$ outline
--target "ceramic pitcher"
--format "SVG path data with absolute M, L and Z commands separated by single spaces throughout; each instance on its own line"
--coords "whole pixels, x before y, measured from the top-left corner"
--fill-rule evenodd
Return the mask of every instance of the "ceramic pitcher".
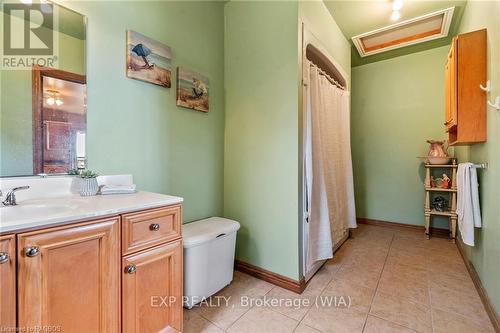
M 430 157 L 446 157 L 448 156 L 447 151 L 448 147 L 445 148 L 444 145 L 446 141 L 431 140 L 427 140 L 427 141 L 430 145 L 430 147 L 428 155 Z

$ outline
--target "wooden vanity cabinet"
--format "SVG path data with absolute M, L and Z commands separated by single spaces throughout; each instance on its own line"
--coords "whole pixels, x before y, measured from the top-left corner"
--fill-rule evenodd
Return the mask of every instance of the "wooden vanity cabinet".
M 20 329 L 31 330 L 38 327 L 49 327 L 52 331 L 71 332 L 118 332 L 120 328 L 120 233 L 119 216 L 82 224 L 18 234 L 18 325 Z
M 0 236 L 0 331 L 4 332 L 14 332 L 16 325 L 16 250 L 15 235 L 8 235 L 4 236 Z
M 485 142 L 487 138 L 486 123 L 486 93 L 480 89 L 480 85 L 486 85 L 487 77 L 487 33 L 485 29 L 467 33 L 461 34 L 454 38 L 448 55 L 445 70 L 445 126 L 448 133 L 450 145 L 460 145 Z
M 140 332 L 145 333 L 168 332 L 181 332 L 183 321 L 182 316 L 183 248 L 181 236 L 182 211 L 180 205 L 170 206 L 122 215 L 122 322 L 123 332 L 128 333 Z
M 122 260 L 123 273 L 122 278 L 122 286 L 123 332 L 138 332 L 145 333 L 168 332 L 182 332 L 182 260 L 183 248 L 181 239 L 173 242 L 150 249 L 126 256 Z
M 48 331 L 55 332 L 147 333 L 152 332 L 182 332 L 183 318 L 182 298 L 183 270 L 183 250 L 181 229 L 182 213 L 181 205 L 171 205 L 100 219 L 0 237 L 0 276 L 1 280 L 0 297 L 0 330 L 14 331 L 17 325 L 19 331 L 28 332 Z M 8 260 L 2 261 L 2 253 L 8 253 Z

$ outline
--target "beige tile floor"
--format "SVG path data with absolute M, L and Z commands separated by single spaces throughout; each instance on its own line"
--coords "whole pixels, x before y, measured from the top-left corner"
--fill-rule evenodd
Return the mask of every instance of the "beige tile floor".
M 239 272 L 235 272 L 234 282 L 216 295 L 228 297 L 228 303 L 220 302 L 221 306 L 217 306 L 216 298 L 212 298 L 212 306 L 205 305 L 185 311 L 184 333 L 218 333 L 222 332 L 237 333 L 294 333 L 391 332 L 461 332 L 465 333 L 494 332 L 493 328 L 457 249 L 449 240 L 440 238 L 425 239 L 423 234 L 417 232 L 362 225 L 353 233 L 353 237 L 345 243 L 332 260 L 328 261 L 313 278 L 301 296 Z M 337 300 L 338 306 L 320 306 L 319 303 L 328 301 Z M 257 301 L 266 299 L 282 303 L 272 305 Z M 350 307 L 345 307 L 341 300 L 350 301 Z M 248 299 L 258 300 L 249 305 Z

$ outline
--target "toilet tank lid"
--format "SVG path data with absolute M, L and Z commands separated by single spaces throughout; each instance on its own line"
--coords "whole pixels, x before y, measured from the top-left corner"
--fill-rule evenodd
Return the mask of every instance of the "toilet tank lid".
M 212 217 L 209 218 L 189 223 L 183 225 L 183 243 L 185 248 L 196 246 L 214 239 L 219 236 L 235 232 L 240 228 L 240 224 L 236 221 L 219 217 Z

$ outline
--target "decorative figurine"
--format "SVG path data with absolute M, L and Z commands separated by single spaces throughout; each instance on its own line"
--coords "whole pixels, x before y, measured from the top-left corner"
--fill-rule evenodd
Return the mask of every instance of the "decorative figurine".
M 436 188 L 436 179 L 435 181 L 434 176 L 431 176 L 430 179 L 430 187 L 432 188 Z
M 432 206 L 436 211 L 442 212 L 446 211 L 448 207 L 448 203 L 446 199 L 442 196 L 437 196 L 433 199 Z
M 451 179 L 445 174 L 443 174 L 442 177 L 442 183 L 441 187 L 444 189 L 449 189 L 451 186 Z

